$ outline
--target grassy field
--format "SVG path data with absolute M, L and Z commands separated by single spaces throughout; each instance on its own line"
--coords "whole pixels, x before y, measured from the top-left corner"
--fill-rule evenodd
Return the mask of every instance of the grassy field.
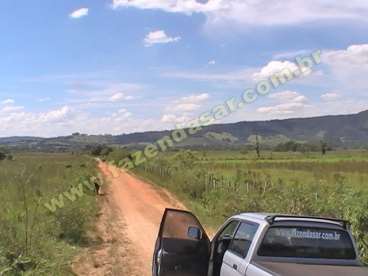
M 363 260 L 368 263 L 368 151 L 353 151 L 331 152 L 324 156 L 319 153 L 280 153 L 264 152 L 259 160 L 253 152 L 217 151 L 181 151 L 163 154 L 158 158 L 135 169 L 135 173 L 141 176 L 167 188 L 178 195 L 200 218 L 206 224 L 214 228 L 222 224 L 225 218 L 237 212 L 266 212 L 326 216 L 344 218 L 351 221 L 353 233 L 358 241 Z
M 14 156 L 14 160 L 6 160 L 0 161 L 0 201 L 2 205 L 0 212 L 0 275 L 71 275 L 70 262 L 73 256 L 78 253 L 79 248 L 89 243 L 85 233 L 95 218 L 96 210 L 96 199 L 92 192 L 88 190 L 82 195 L 69 199 L 65 197 L 63 208 L 56 208 L 55 212 L 50 212 L 45 206 L 51 199 L 59 196 L 96 174 L 96 162 L 89 157 L 66 154 L 19 154 Z

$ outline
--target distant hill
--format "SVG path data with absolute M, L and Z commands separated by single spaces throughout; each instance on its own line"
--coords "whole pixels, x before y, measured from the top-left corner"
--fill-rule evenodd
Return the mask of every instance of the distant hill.
M 204 128 L 199 134 L 189 138 L 182 144 L 186 146 L 235 146 L 253 142 L 255 134 L 261 136 L 261 140 L 265 143 L 272 145 L 288 141 L 289 140 L 312 143 L 318 143 L 323 140 L 334 146 L 351 148 L 356 147 L 368 146 L 368 110 L 357 114 L 347 115 L 325 116 L 309 118 L 304 118 L 251 122 L 240 122 L 236 123 L 211 125 Z M 114 136 L 115 142 L 119 144 L 146 143 L 155 141 L 170 133 L 167 131 L 155 131 Z
M 236 123 L 211 125 L 203 128 L 201 132 L 187 139 L 178 146 L 187 147 L 238 147 L 247 144 L 253 144 L 257 134 L 262 144 L 272 146 L 292 140 L 304 143 L 318 143 L 323 140 L 333 147 L 346 148 L 359 148 L 368 146 L 368 110 L 357 114 L 315 117 L 311 118 L 303 118 L 250 122 L 240 122 Z M 114 136 L 110 135 L 86 135 L 77 133 L 70 136 L 51 138 L 23 137 L 16 137 L 0 138 L 0 145 L 6 146 L 10 148 L 38 150 L 77 150 L 95 144 L 118 145 L 135 146 L 154 142 L 166 135 L 170 135 L 170 131 L 156 131 L 127 134 Z

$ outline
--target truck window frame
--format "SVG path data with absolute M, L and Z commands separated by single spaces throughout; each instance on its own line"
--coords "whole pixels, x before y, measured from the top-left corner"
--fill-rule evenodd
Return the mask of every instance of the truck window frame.
M 255 237 L 260 228 L 260 224 L 252 221 L 246 220 L 239 220 L 239 223 L 236 230 L 235 231 L 230 244 L 229 247 L 228 251 L 233 254 L 240 258 L 245 260 L 249 255 L 250 253 L 250 249 L 253 244 L 255 241 Z M 242 224 L 246 224 L 254 226 L 257 228 L 252 238 L 248 251 L 244 254 L 242 255 L 235 251 L 230 249 L 231 245 L 232 244 L 237 233 Z

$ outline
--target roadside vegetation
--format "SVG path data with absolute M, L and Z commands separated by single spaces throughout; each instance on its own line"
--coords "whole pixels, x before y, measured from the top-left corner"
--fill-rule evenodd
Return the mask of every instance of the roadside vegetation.
M 82 246 L 88 245 L 87 229 L 91 229 L 97 212 L 95 195 L 90 191 L 86 190 L 84 196 L 74 201 L 70 201 L 52 214 L 44 205 L 57 195 L 62 193 L 97 174 L 96 167 L 96 161 L 86 156 L 67 154 L 36 154 L 26 153 L 24 154 L 16 154 L 10 158 L 5 158 L 0 161 L 0 201 L 2 205 L 0 212 L 0 275 L 71 275 L 70 264 L 73 256 L 77 254 Z
M 217 227 L 230 215 L 240 212 L 264 212 L 322 216 L 343 218 L 352 222 L 352 229 L 359 246 L 363 261 L 368 263 L 368 155 L 367 151 L 315 152 L 276 152 L 240 151 L 198 151 L 182 150 L 161 154 L 159 158 L 136 168 L 135 173 L 151 181 L 168 189 L 178 195 L 200 218 L 204 223 L 211 227 Z

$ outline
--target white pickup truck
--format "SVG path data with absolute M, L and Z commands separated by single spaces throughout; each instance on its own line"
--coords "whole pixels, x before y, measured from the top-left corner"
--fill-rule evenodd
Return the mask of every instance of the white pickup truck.
M 182 210 L 166 209 L 161 224 L 154 252 L 152 270 L 154 276 L 269 276 L 273 275 L 286 276 L 368 276 L 368 270 L 360 263 L 356 246 L 349 230 L 349 225 L 347 221 L 324 218 L 267 214 L 247 213 L 236 215 L 227 220 L 211 241 L 198 220 L 192 213 Z

